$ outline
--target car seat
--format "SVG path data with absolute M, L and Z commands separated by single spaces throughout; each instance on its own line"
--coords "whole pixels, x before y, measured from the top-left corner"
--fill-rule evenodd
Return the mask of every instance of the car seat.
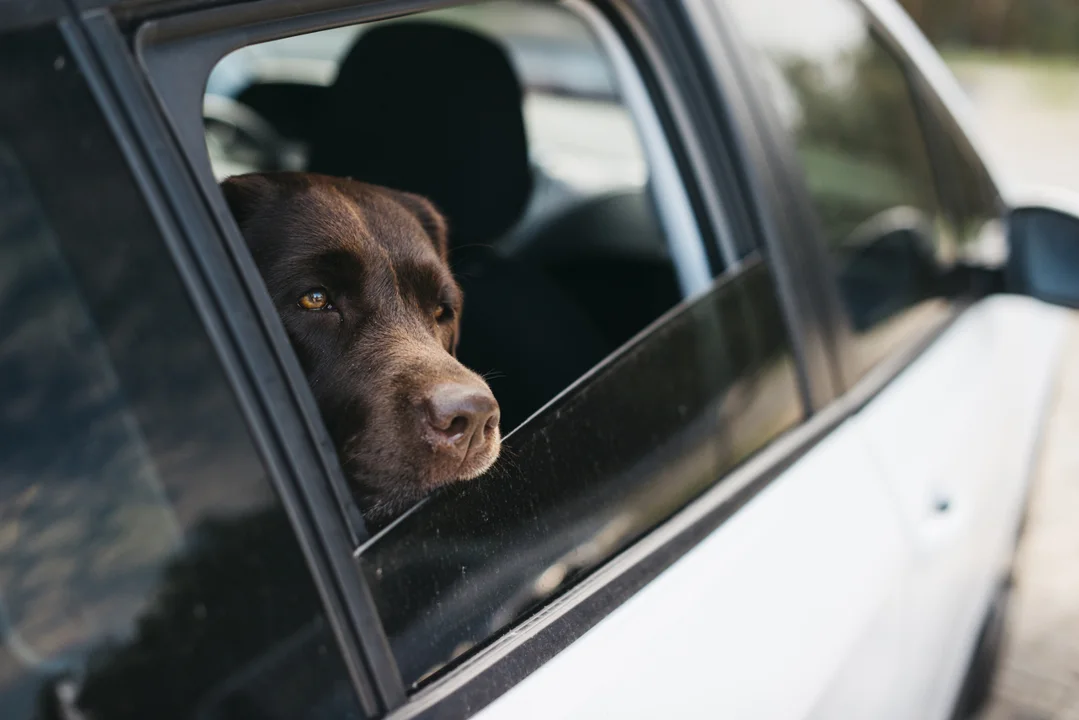
M 432 23 L 409 21 L 380 25 L 362 34 L 349 51 L 326 97 L 312 137 L 310 171 L 354 178 L 428 196 L 445 215 L 449 226 L 450 260 L 466 296 L 458 356 L 468 366 L 489 376 L 490 384 L 502 408 L 503 431 L 511 429 L 597 363 L 612 349 L 579 304 L 533 265 L 498 255 L 492 246 L 514 226 L 524 212 L 533 189 L 522 107 L 522 89 L 505 50 L 494 42 L 470 31 Z

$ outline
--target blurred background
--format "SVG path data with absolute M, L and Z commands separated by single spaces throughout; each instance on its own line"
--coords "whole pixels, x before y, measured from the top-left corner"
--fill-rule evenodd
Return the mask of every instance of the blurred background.
M 1000 166 L 1021 182 L 1058 184 L 1079 192 L 1079 55 L 1079 3 L 1075 0 L 900 0 L 903 5 L 948 62 L 975 104 L 983 134 Z
M 1060 186 L 1079 194 L 1079 0 L 900 0 L 953 70 L 972 101 L 978 129 L 992 160 L 1018 183 Z M 1079 383 L 1079 315 L 1075 315 L 1069 353 L 1061 371 L 1054 414 L 1047 430 L 1032 500 L 1028 528 L 1022 542 L 1004 656 L 995 687 L 994 700 L 983 720 L 1079 720 L 1079 522 Z

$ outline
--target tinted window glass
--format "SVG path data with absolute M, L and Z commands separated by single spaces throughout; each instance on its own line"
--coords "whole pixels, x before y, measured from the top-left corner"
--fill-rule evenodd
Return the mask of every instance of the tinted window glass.
M 0 141 L 0 656 L 0 716 L 14 720 L 85 717 L 100 720 L 156 718 L 359 717 L 355 699 L 303 557 L 246 432 L 247 428 L 153 224 L 112 139 L 56 31 L 44 30 L 0 39 Z
M 362 549 L 360 558 L 373 589 L 406 682 L 415 684 L 490 640 L 580 580 L 715 483 L 733 467 L 800 419 L 801 410 L 788 342 L 769 275 L 760 261 L 750 261 L 748 269 L 678 311 L 642 341 L 625 349 L 577 391 L 533 419 L 508 439 L 510 461 L 500 471 L 427 501 Z
M 727 4 L 740 28 L 763 58 L 759 68 L 777 113 L 793 137 L 824 234 L 838 287 L 854 331 L 853 373 L 860 375 L 876 363 L 935 327 L 947 312 L 940 298 L 939 272 L 956 259 L 956 237 L 943 215 L 918 111 L 901 65 L 871 31 L 858 6 L 847 0 L 732 0 Z

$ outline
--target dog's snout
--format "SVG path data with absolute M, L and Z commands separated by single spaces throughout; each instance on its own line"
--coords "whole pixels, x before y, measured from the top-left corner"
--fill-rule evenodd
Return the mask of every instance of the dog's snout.
M 480 440 L 497 428 L 499 419 L 499 407 L 489 389 L 453 383 L 439 385 L 431 391 L 425 402 L 427 419 L 431 428 L 440 439 L 453 445 L 460 445 L 467 450 L 468 446 Z

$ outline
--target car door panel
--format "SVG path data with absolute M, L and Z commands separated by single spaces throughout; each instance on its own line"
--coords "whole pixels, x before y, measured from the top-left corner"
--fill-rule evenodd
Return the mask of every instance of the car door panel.
M 973 308 L 971 321 L 983 324 L 988 344 L 979 350 L 990 368 L 976 394 L 982 404 L 971 415 L 988 418 L 983 425 L 971 429 L 972 460 L 981 454 L 980 473 L 971 472 L 961 477 L 968 483 L 965 493 L 971 508 L 971 531 L 963 536 L 953 571 L 963 576 L 965 593 L 957 599 L 952 621 L 957 637 L 950 645 L 931 647 L 931 651 L 942 655 L 943 666 L 929 692 L 925 717 L 943 717 L 950 709 L 986 611 L 999 582 L 1009 569 L 1038 451 L 1041 427 L 1050 409 L 1056 373 L 1067 329 L 1067 314 L 1060 309 L 1018 296 L 995 296 Z
M 902 650 L 902 632 L 876 633 L 881 615 L 891 615 L 892 598 L 909 566 L 909 547 L 903 535 L 900 517 L 879 479 L 856 420 L 842 424 L 697 547 L 574 644 L 485 711 L 483 718 L 574 717 L 661 717 L 808 718 L 855 648 L 870 645 L 879 662 L 887 662 Z M 724 482 L 738 483 L 737 475 Z
M 865 408 L 862 414 L 869 449 L 891 487 L 913 543 L 915 561 L 909 594 L 910 685 L 923 696 L 917 717 L 946 717 L 990 600 L 1011 555 L 1031 463 L 1063 334 L 1064 324 L 1059 310 L 1024 298 L 1001 296 L 981 301 L 964 313 L 913 363 Z

